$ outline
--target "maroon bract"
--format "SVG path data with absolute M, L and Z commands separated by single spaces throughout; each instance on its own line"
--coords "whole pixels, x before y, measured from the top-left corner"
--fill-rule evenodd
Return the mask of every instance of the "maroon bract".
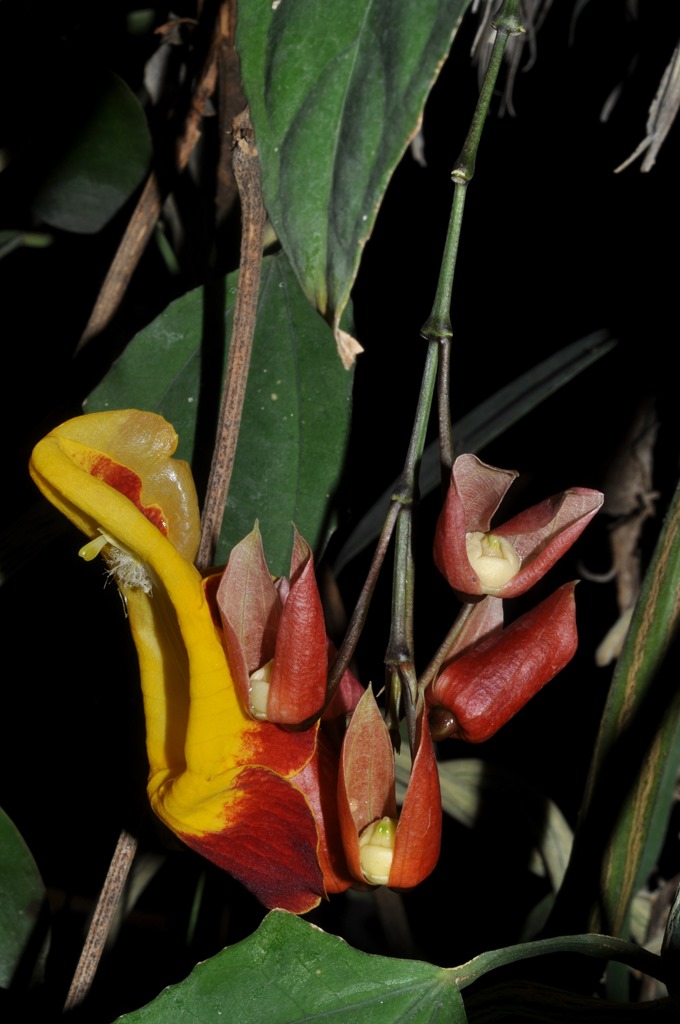
M 488 466 L 473 455 L 463 454 L 454 461 L 449 490 L 437 524 L 434 547 L 435 562 L 449 583 L 464 600 L 488 594 L 503 598 L 521 595 L 547 572 L 575 541 L 601 506 L 604 498 L 601 492 L 585 488 L 571 488 L 532 507 L 491 531 L 491 521 L 510 485 L 517 476 L 515 472 Z
M 578 643 L 575 617 L 574 582 L 563 586 L 547 599 L 506 628 L 502 629 L 502 601 L 497 598 L 487 598 L 472 609 L 454 649 L 454 657 L 425 692 L 430 711 L 430 726 L 435 740 L 451 737 L 474 743 L 486 741 L 512 717 L 572 659 Z M 475 632 L 483 637 L 472 648 L 469 641 Z
M 398 889 L 409 889 L 420 883 L 435 867 L 439 854 L 441 838 L 441 799 L 437 766 L 431 737 L 421 708 L 418 718 L 416 742 L 411 775 L 401 812 L 397 820 L 394 775 L 394 754 L 389 734 L 370 687 L 359 702 L 349 724 L 342 748 L 338 786 L 338 809 L 344 850 L 350 873 L 358 883 L 385 884 Z
M 228 658 L 243 707 L 254 718 L 288 726 L 296 726 L 313 719 L 323 708 L 326 697 L 327 667 L 327 644 L 323 612 L 314 572 L 313 557 L 309 546 L 296 530 L 291 560 L 290 579 L 274 582 L 266 564 L 258 524 L 252 532 L 233 549 L 219 585 L 217 598 Z

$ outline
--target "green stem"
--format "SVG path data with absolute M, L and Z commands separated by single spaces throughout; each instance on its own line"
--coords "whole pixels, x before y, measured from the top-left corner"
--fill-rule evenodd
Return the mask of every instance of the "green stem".
M 391 630 L 385 660 L 388 670 L 393 667 L 401 680 L 406 680 L 413 707 L 417 702 L 413 650 L 413 617 L 414 579 L 411 540 L 411 509 L 417 497 L 418 474 L 437 376 L 440 346 L 449 347 L 452 334 L 450 315 L 452 287 L 461 229 L 466 187 L 474 172 L 474 160 L 508 36 L 522 30 L 518 18 L 519 0 L 506 0 L 494 23 L 497 35 L 481 94 L 465 144 L 452 172 L 455 187 L 450 220 L 433 308 L 420 333 L 429 343 L 416 416 L 404 468 L 391 500 L 391 504 L 369 572 L 340 650 L 330 670 L 327 701 L 331 698 L 352 657 L 367 615 L 370 602 L 395 524 L 397 528 Z M 450 469 L 453 454 L 448 393 L 448 369 L 450 352 L 446 351 L 443 357 L 444 373 L 440 375 L 439 389 L 440 431 L 443 464 Z M 391 679 L 395 680 L 395 672 L 388 672 Z
M 385 657 L 386 666 L 397 671 L 402 682 L 406 681 L 410 691 L 410 705 L 415 707 L 417 700 L 413 646 L 414 565 L 412 547 L 412 508 L 417 496 L 419 467 L 426 439 L 426 434 L 437 376 L 439 353 L 437 341 L 429 343 L 413 428 L 405 463 L 393 501 L 398 497 L 400 505 L 397 523 L 393 580 L 391 630 Z M 411 725 L 409 721 L 409 732 L 412 744 Z
M 439 278 L 432 309 L 420 333 L 429 341 L 436 341 L 441 345 L 443 354 L 438 393 L 442 474 L 444 485 L 448 486 L 448 471 L 453 461 L 448 378 L 451 339 L 453 335 L 451 320 L 452 289 L 458 252 L 467 187 L 474 174 L 479 145 L 509 35 L 524 31 L 519 20 L 519 0 L 506 0 L 493 23 L 496 33 L 496 37 L 478 101 L 464 145 L 452 171 L 454 190 L 451 212 Z
M 404 468 L 391 499 L 391 503 L 369 571 L 340 649 L 329 673 L 326 704 L 330 700 L 352 658 L 367 616 L 370 603 L 385 556 L 396 524 L 403 514 L 408 513 L 414 500 L 418 466 L 422 455 L 436 377 L 438 357 L 437 344 L 429 346 L 416 416 Z M 397 546 L 397 561 L 400 565 L 399 574 L 406 596 L 407 562 L 407 552 L 410 548 L 410 538 L 404 538 L 402 529 L 402 537 Z M 396 646 L 403 653 L 411 649 L 412 643 L 406 642 L 412 633 L 412 609 L 410 615 L 402 615 L 404 644 L 400 633 Z M 398 664 L 404 659 L 397 657 L 394 664 Z
M 482 953 L 466 963 L 449 969 L 460 991 L 492 970 L 524 960 L 551 954 L 580 954 L 598 959 L 611 960 L 626 964 L 652 977 L 662 980 L 672 980 L 672 974 L 663 958 L 638 946 L 614 937 L 597 934 L 578 934 L 531 941 Z

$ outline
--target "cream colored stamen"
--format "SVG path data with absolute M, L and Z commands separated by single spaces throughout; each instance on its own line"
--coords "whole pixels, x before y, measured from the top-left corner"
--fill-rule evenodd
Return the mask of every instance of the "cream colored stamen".
M 490 533 L 473 532 L 466 534 L 466 544 L 468 559 L 479 580 L 482 590 L 487 593 L 493 593 L 499 590 L 517 574 L 521 566 L 521 560 L 512 546 L 505 538 Z
M 388 883 L 393 857 L 397 826 L 397 821 L 389 817 L 384 817 L 366 826 L 359 836 L 360 856 L 360 864 L 365 880 L 375 885 L 383 885 Z
M 101 531 L 98 536 L 94 538 L 80 548 L 78 555 L 86 561 L 91 561 L 99 555 L 103 547 L 112 541 Z
M 249 687 L 250 713 L 255 719 L 264 721 L 268 720 L 267 709 L 269 692 L 274 663 L 273 658 L 250 676 Z

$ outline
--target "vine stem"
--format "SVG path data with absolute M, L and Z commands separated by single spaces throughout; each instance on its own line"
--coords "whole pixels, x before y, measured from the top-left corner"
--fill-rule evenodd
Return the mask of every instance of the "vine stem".
M 477 149 L 509 35 L 524 31 L 519 20 L 519 0 L 506 0 L 493 23 L 497 34 L 479 99 L 463 149 L 453 169 L 454 193 L 447 235 L 433 307 L 420 333 L 429 343 L 415 420 L 405 465 L 394 493 L 370 568 L 340 649 L 329 673 L 327 703 L 332 696 L 355 651 L 395 526 L 397 530 L 392 606 L 392 624 L 385 660 L 390 680 L 388 717 L 394 723 L 395 705 L 399 700 L 397 680 L 406 682 L 409 693 L 408 706 L 416 708 L 418 686 L 415 681 L 413 637 L 414 572 L 411 539 L 412 506 L 417 498 L 418 476 L 435 385 L 438 391 L 442 478 L 446 487 L 453 459 L 449 394 L 452 289 L 460 236 L 467 184 L 473 175 Z M 425 675 L 436 673 L 436 658 L 442 659 L 447 638 Z M 409 735 L 416 719 L 409 715 Z
M 199 569 L 205 569 L 213 563 L 222 524 L 234 462 L 250 364 L 258 301 L 264 231 L 266 216 L 262 195 L 258 155 L 248 107 L 234 121 L 235 146 L 232 159 L 233 169 L 241 200 L 242 216 L 242 229 L 239 280 L 224 390 L 220 409 L 216 443 L 211 468 L 202 520 L 201 540 L 196 562 Z
M 124 829 L 120 834 L 96 907 L 95 911 L 67 997 L 64 1007 L 65 1012 L 73 1009 L 83 1001 L 90 988 L 105 946 L 106 940 L 132 865 L 138 844 L 136 837 Z
M 429 341 L 438 341 L 442 354 L 438 385 L 438 397 L 440 444 L 440 459 L 443 489 L 447 490 L 454 450 L 451 427 L 449 384 L 450 351 L 453 334 L 451 319 L 452 291 L 459 246 L 467 188 L 474 175 L 478 149 L 509 36 L 524 32 L 519 17 L 519 0 L 506 0 L 492 23 L 497 32 L 481 91 L 464 144 L 451 172 L 454 188 L 452 206 L 438 282 L 432 309 L 420 333 Z
M 415 708 L 417 703 L 413 648 L 414 565 L 412 546 L 412 508 L 418 496 L 418 473 L 424 447 L 437 375 L 439 347 L 437 342 L 429 342 L 418 402 L 409 447 L 397 491 L 400 500 L 397 524 L 392 594 L 392 610 L 390 635 L 385 656 L 385 663 L 388 673 L 394 681 L 396 673 L 402 682 L 406 682 L 410 698 L 406 707 Z M 412 744 L 415 740 L 415 717 L 409 714 L 409 734 Z M 397 687 L 393 685 L 390 690 L 396 705 L 399 698 Z M 389 717 L 394 718 L 398 708 L 392 707 Z
M 393 578 L 392 621 L 385 662 L 391 682 L 388 718 L 394 722 L 399 694 L 395 681 L 397 676 L 409 694 L 403 701 L 412 749 L 415 741 L 415 709 L 418 705 L 418 685 L 416 681 L 413 636 L 414 572 L 412 545 L 412 507 L 417 497 L 419 469 L 436 381 L 438 392 L 441 473 L 444 490 L 447 486 L 453 459 L 449 388 L 450 345 L 453 334 L 451 323 L 452 292 L 468 183 L 473 177 L 478 149 L 508 37 L 523 30 L 519 21 L 519 0 L 505 0 L 493 23 L 496 37 L 480 94 L 463 148 L 452 170 L 454 192 L 446 240 L 432 310 L 420 333 L 428 342 L 428 351 L 414 427 L 404 470 L 401 478 L 402 502 L 397 523 L 396 549 Z

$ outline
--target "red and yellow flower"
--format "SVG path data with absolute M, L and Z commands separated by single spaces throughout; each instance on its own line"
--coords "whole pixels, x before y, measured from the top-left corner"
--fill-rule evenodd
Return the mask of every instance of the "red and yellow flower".
M 40 490 L 90 539 L 80 552 L 87 559 L 102 554 L 124 597 L 139 658 L 146 721 L 149 764 L 148 796 L 155 813 L 183 841 L 240 879 L 265 905 L 302 913 L 314 907 L 328 891 L 339 891 L 351 882 L 336 850 L 331 858 L 322 809 L 335 799 L 334 776 L 326 793 L 325 748 L 319 741 L 319 723 L 295 732 L 252 718 L 242 704 L 225 649 L 218 613 L 209 599 L 215 588 L 193 566 L 199 535 L 198 505 L 189 466 L 172 458 L 178 440 L 172 427 L 156 414 L 128 410 L 85 415 L 55 428 L 34 450 L 29 469 Z M 319 708 L 318 680 L 309 705 Z

